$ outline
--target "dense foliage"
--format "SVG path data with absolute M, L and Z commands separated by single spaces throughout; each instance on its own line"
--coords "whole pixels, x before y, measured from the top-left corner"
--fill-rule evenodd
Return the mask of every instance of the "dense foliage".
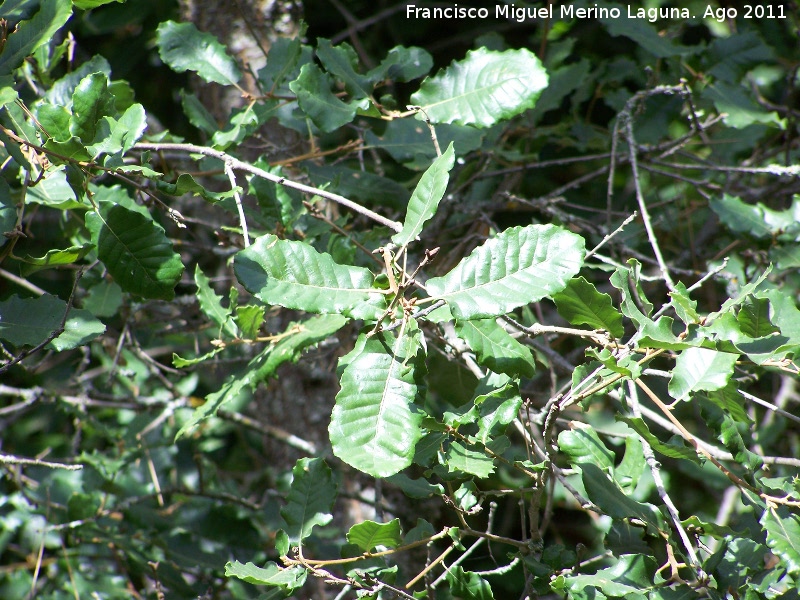
M 254 72 L 214 37 L 174 18 L 167 3 L 130 0 L 4 0 L 0 48 L 0 442 L 0 598 L 535 598 L 797 598 L 800 578 L 800 447 L 796 358 L 800 349 L 800 176 L 798 11 L 783 4 L 775 15 L 704 11 L 706 4 L 687 2 L 690 18 L 545 18 L 515 21 L 418 19 L 401 5 L 307 3 L 300 37 L 272 43 L 263 67 Z M 214 85 L 240 98 L 221 124 L 195 91 Z

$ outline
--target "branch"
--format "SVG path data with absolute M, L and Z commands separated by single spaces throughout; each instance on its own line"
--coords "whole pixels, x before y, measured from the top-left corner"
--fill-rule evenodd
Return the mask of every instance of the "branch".
M 72 465 L 41 460 L 39 459 L 33 459 L 4 454 L 0 454 L 0 464 L 17 465 L 42 466 L 47 468 L 60 469 L 72 471 L 80 470 L 84 468 L 84 465 L 80 464 L 76 464 Z
M 684 91 L 680 88 L 674 87 L 659 87 L 644 93 L 639 93 L 633 96 L 626 104 L 625 108 L 620 112 L 617 124 L 614 129 L 614 137 L 617 137 L 620 126 L 624 127 L 627 141 L 636 197 L 651 247 L 660 269 L 664 281 L 670 290 L 674 290 L 675 286 L 660 250 L 652 225 L 648 209 L 642 192 L 638 169 L 637 148 L 633 130 L 633 119 L 632 112 L 635 105 L 641 98 L 658 93 L 680 93 Z
M 649 468 L 659 495 L 667 508 L 675 528 L 687 552 L 693 567 L 696 571 L 698 579 L 702 581 L 707 579 L 697 555 L 681 522 L 678 511 L 667 491 L 660 473 L 660 466 L 650 445 L 644 437 L 638 436 L 643 449 L 644 456 Z M 627 384 L 628 390 L 628 397 L 630 401 L 631 412 L 634 417 L 641 418 L 641 414 L 636 386 L 632 380 L 628 380 Z
M 387 218 L 340 195 L 292 181 L 280 176 L 275 175 L 241 160 L 235 158 L 224 152 L 207 147 L 181 143 L 153 143 L 139 142 L 133 147 L 140 150 L 151 150 L 155 151 L 170 150 L 200 154 L 213 157 L 221 160 L 232 168 L 247 172 L 277 184 L 301 191 L 305 193 L 319 196 L 338 203 L 383 225 L 397 232 L 402 231 L 402 224 Z

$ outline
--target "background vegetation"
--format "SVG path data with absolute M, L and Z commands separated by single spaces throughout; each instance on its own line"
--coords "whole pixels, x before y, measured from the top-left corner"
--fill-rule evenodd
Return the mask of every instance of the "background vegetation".
M 800 571 L 798 391 L 800 224 L 798 5 L 791 2 L 732 9 L 688 1 L 689 19 L 409 20 L 402 3 L 315 1 L 270 3 L 270 32 L 235 21 L 248 2 L 207 19 L 232 35 L 203 33 L 195 3 L 154 0 L 6 0 L 0 4 L 0 441 L 0 598 L 170 598 L 797 598 Z M 246 55 L 240 37 L 258 51 Z

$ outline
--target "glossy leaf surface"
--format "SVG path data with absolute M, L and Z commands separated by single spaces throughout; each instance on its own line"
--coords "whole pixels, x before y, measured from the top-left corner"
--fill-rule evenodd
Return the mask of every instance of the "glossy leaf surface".
M 344 359 L 348 361 L 341 378 L 341 389 L 337 396 L 330 423 L 329 432 L 334 454 L 352 466 L 375 477 L 386 477 L 394 474 L 411 464 L 416 443 L 421 434 L 419 427 L 423 415 L 412 405 L 420 392 L 419 378 L 424 367 L 420 363 L 422 350 L 419 339 L 419 329 L 397 336 L 387 331 L 367 339 L 362 335 L 353 352 Z
M 549 296 L 563 289 L 568 281 L 582 267 L 585 241 L 581 237 L 553 225 L 531 225 L 524 227 L 514 227 L 506 230 L 477 248 L 445 276 L 430 279 L 427 284 L 428 292 L 435 298 L 445 299 L 456 319 L 473 319 L 500 316 L 514 309 Z
M 455 62 L 435 76 L 424 80 L 419 91 L 412 95 L 411 100 L 413 104 L 421 106 L 428 118 L 435 123 L 452 123 L 489 127 L 500 121 L 514 116 L 533 106 L 548 82 L 547 73 L 538 58 L 526 49 L 498 52 L 482 48 L 468 52 L 464 60 Z

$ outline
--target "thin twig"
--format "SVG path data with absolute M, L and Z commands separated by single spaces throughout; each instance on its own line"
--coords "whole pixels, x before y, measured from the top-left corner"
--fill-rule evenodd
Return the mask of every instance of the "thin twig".
M 707 579 L 697 555 L 681 522 L 678 511 L 667 491 L 661 476 L 660 467 L 653 450 L 647 440 L 639 436 L 646 462 L 649 467 L 655 486 L 671 517 L 675 530 L 678 534 L 687 552 L 692 565 L 695 570 L 699 581 Z M 632 415 L 637 418 L 641 418 L 641 414 L 636 386 L 632 380 L 627 380 L 629 402 Z
M 638 215 L 635 210 L 631 215 L 626 218 L 613 232 L 606 234 L 602 240 L 590 251 L 585 255 L 584 260 L 588 259 L 592 256 L 604 245 L 611 239 L 623 230 L 625 226 L 634 220 Z
M 75 464 L 73 465 L 28 458 L 20 457 L 4 454 L 0 454 L 0 464 L 38 466 L 56 469 L 60 469 L 72 471 L 80 470 L 84 468 L 84 465 L 80 464 Z
M 47 292 L 34 284 L 4 269 L 0 268 L 0 276 L 18 285 L 39 296 L 45 295 Z
M 175 143 L 155 143 L 139 142 L 133 147 L 142 150 L 151 150 L 155 151 L 170 150 L 200 154 L 213 157 L 230 164 L 231 168 L 241 170 L 263 178 L 276 184 L 295 189 L 305 193 L 319 196 L 335 202 L 369 218 L 397 232 L 402 231 L 402 224 L 387 218 L 340 195 L 317 188 L 299 183 L 271 173 L 267 171 L 235 158 L 224 152 L 210 148 L 193 144 Z
M 224 163 L 225 172 L 228 177 L 234 197 L 243 234 L 244 244 L 245 248 L 249 247 L 250 241 L 247 224 L 243 208 L 241 196 L 236 182 L 235 175 L 232 165 L 231 160 L 227 159 Z
M 619 121 L 615 127 L 614 133 L 615 137 L 621 124 L 624 128 L 627 141 L 636 197 L 651 247 L 659 266 L 664 281 L 670 290 L 674 292 L 675 286 L 661 252 L 652 224 L 650 215 L 642 192 L 637 159 L 637 148 L 633 130 L 633 117 L 632 112 L 636 104 L 644 95 L 637 94 L 627 102 L 625 107 L 618 117 Z M 674 93 L 670 92 L 665 89 L 665 93 Z

